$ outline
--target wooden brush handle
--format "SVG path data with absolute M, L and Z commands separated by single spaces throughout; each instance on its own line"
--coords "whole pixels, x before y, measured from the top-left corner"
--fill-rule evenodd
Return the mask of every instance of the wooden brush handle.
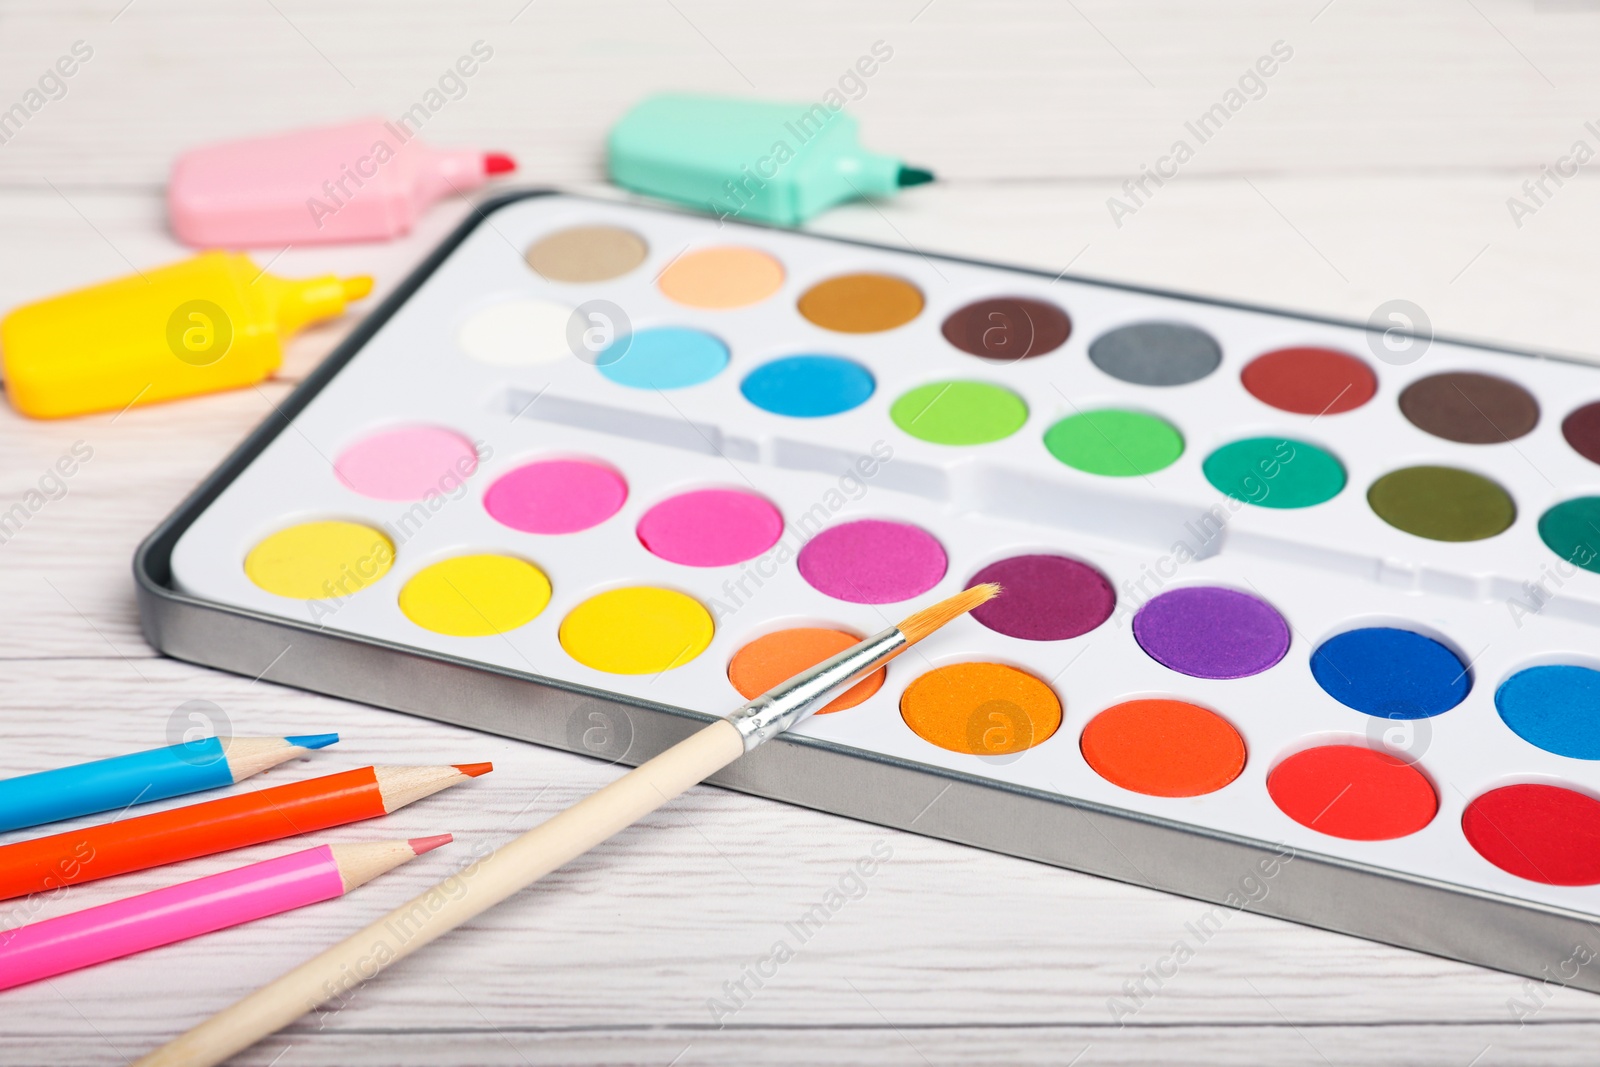
M 718 721 L 464 869 L 437 890 L 430 890 L 144 1057 L 133 1067 L 208 1067 L 222 1061 L 285 1026 L 327 1000 L 347 994 L 358 983 L 474 917 L 617 833 L 738 758 L 744 751 L 743 739 L 731 722 Z

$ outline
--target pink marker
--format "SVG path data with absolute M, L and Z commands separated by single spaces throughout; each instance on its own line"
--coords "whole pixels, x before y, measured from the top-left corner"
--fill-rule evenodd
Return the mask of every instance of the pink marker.
M 447 834 L 410 840 L 316 847 L 6 931 L 0 931 L 0 989 L 6 989 L 337 897 L 406 862 L 453 839 Z
M 406 124 L 371 119 L 347 124 L 203 146 L 186 152 L 175 162 L 167 190 L 171 227 L 179 239 L 195 247 L 280 247 L 284 245 L 384 240 L 407 233 L 423 209 L 444 196 L 476 189 L 491 177 L 516 169 L 509 155 L 461 149 L 435 149 L 420 141 Z

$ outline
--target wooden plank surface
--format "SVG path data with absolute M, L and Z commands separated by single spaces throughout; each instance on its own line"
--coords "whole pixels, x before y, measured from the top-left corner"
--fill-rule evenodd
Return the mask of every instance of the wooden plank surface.
M 494 60 L 431 121 L 429 137 L 514 151 L 528 181 L 597 191 L 604 127 L 645 91 L 685 86 L 813 99 L 877 39 L 896 51 L 855 104 L 871 144 L 935 166 L 948 181 L 885 204 L 844 207 L 813 224 L 825 232 L 1362 319 L 1388 299 L 1413 300 L 1439 331 L 1600 359 L 1599 185 L 1582 172 L 1516 225 L 1505 202 L 1600 122 L 1600 6 L 1578 0 L 1183 4 L 895 2 L 777 6 L 682 0 L 593 5 L 545 0 L 401 7 L 371 3 L 0 3 L 0 110 L 78 39 L 95 54 L 0 150 L 0 307 L 183 254 L 164 229 L 160 184 L 173 151 L 211 137 L 405 109 L 476 39 L 492 43 Z M 307 1020 L 240 1059 L 248 1064 L 785 1063 L 1252 1063 L 1539 1064 L 1592 1062 L 1600 999 L 1241 912 L 1129 1018 L 1108 1005 L 1166 955 L 1202 904 L 716 790 L 702 789 L 359 993 L 344 1009 Z M 505 840 L 618 773 L 596 762 L 158 659 L 140 637 L 128 569 L 134 546 L 351 326 L 352 316 L 301 337 L 276 381 L 228 395 L 60 423 L 31 423 L 0 407 L 0 506 L 20 499 L 57 457 L 81 440 L 94 455 L 0 552 L 0 775 L 146 746 L 213 714 L 241 733 L 344 731 L 343 745 L 253 781 L 254 787 L 363 763 L 494 759 L 497 772 L 375 824 L 325 834 L 337 841 L 454 830 L 462 840 L 338 902 L 0 995 L 0 1063 L 123 1063 L 456 867 L 473 847 Z M 1118 226 L 1106 203 L 1280 39 L 1295 53 L 1194 161 Z M 865 889 L 730 1015 L 729 988 L 766 957 L 789 923 L 875 846 L 893 853 Z M 388 289 L 468 210 L 451 203 L 394 244 L 282 252 L 277 272 L 369 271 Z M 269 847 L 87 886 L 42 904 L 0 903 L 10 917 L 48 915 L 276 853 Z

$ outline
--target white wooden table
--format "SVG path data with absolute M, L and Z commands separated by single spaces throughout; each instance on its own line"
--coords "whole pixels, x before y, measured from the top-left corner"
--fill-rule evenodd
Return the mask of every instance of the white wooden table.
M 1209 4 L 926 0 L 759 5 L 720 0 L 588 4 L 543 0 L 417 5 L 297 0 L 12 0 L 0 5 L 0 110 L 22 99 L 41 73 L 80 39 L 94 55 L 0 147 L 0 307 L 182 255 L 165 230 L 160 185 L 175 150 L 210 138 L 407 109 L 478 39 L 494 56 L 428 123 L 428 138 L 513 151 L 530 183 L 596 187 L 605 128 L 641 94 L 670 86 L 815 100 L 878 39 L 895 51 L 854 105 L 871 145 L 936 168 L 945 182 L 883 205 L 845 207 L 816 222 L 818 230 L 1357 318 L 1394 297 L 1416 302 L 1439 331 L 1600 358 L 1600 184 L 1587 172 L 1564 182 L 1516 224 L 1506 201 L 1581 139 L 1600 149 L 1600 3 L 1577 0 L 1234 0 Z M 1558 988 L 1523 1026 L 1507 1002 L 1529 996 L 1521 979 L 1241 913 L 1122 1027 L 1106 1004 L 1169 948 L 1204 904 L 711 789 L 703 788 L 359 992 L 343 1010 L 305 1020 L 239 1058 L 247 1064 L 888 1063 L 1593 1063 L 1600 999 Z M 454 830 L 462 841 L 344 900 L 0 995 L 0 1062 L 11 1065 L 125 1062 L 439 878 L 476 843 L 503 841 L 619 773 L 588 760 L 158 659 L 140 637 L 129 571 L 133 546 L 350 327 L 349 319 L 303 336 L 277 379 L 256 390 L 60 423 L 30 423 L 0 405 L 0 511 L 22 496 L 57 457 L 82 440 L 94 456 L 0 553 L 0 775 L 159 743 L 190 700 L 216 704 L 240 734 L 342 730 L 339 748 L 256 781 L 263 784 L 368 762 L 494 760 L 495 774 L 375 824 L 322 835 L 340 841 Z M 894 858 L 722 1028 L 707 1006 L 855 861 L 881 841 Z M 1279 40 L 1294 54 L 1173 179 L 1116 226 L 1106 204 Z M 396 244 L 283 252 L 276 272 L 369 271 L 390 287 L 466 212 L 454 203 Z M 282 844 L 80 888 L 35 913 L 50 914 L 284 851 Z

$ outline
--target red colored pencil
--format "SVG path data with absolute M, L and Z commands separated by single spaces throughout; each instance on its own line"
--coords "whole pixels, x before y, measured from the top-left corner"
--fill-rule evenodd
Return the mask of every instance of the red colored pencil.
M 449 766 L 366 767 L 8 845 L 0 846 L 0 900 L 195 858 L 385 815 L 431 794 L 492 770 L 490 763 Z

